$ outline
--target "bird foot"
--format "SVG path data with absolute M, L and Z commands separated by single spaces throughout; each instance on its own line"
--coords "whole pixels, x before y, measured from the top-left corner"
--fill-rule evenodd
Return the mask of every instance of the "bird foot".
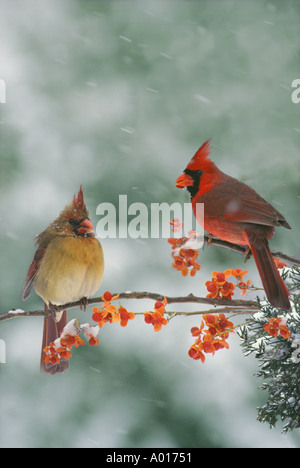
M 207 245 L 210 247 L 212 243 L 213 236 L 209 234 L 208 236 Z
M 245 248 L 244 258 L 244 262 L 245 262 L 250 259 L 250 258 L 252 254 L 251 250 L 249 246 L 247 246 L 246 250 Z
M 45 311 L 49 311 L 52 318 L 56 321 L 57 321 L 57 314 L 61 311 L 59 310 L 58 310 L 56 306 L 50 303 L 49 302 L 48 307 L 45 303 Z
M 84 297 L 80 299 L 80 310 L 84 310 L 85 311 L 88 304 L 88 300 L 87 297 Z

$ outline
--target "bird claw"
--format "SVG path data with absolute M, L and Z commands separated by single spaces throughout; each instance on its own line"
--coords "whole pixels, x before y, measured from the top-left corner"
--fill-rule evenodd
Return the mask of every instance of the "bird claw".
M 84 310 L 85 311 L 88 304 L 88 300 L 87 297 L 84 297 L 80 299 L 80 310 Z
M 210 234 L 209 233 L 207 243 L 208 247 L 210 247 L 212 243 L 213 236 Z
M 249 246 L 247 246 L 244 253 L 244 262 L 246 263 L 247 260 L 249 260 L 252 254 L 251 250 Z
M 57 313 L 61 311 L 57 310 L 56 306 L 50 303 L 49 302 L 48 307 L 45 303 L 45 310 L 51 313 L 49 314 L 56 322 Z

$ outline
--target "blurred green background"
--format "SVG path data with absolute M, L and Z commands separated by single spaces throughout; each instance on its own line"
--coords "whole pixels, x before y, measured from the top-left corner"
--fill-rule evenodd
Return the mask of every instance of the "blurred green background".
M 188 202 L 188 194 L 176 189 L 175 181 L 199 146 L 208 138 L 212 138 L 212 157 L 221 169 L 249 184 L 284 214 L 293 230 L 278 229 L 270 246 L 299 257 L 300 106 L 291 102 L 291 82 L 299 76 L 299 1 L 279 1 L 181 1 L 72 1 L 2 0 L 0 6 L 0 78 L 6 82 L 6 104 L 0 104 L 1 315 L 12 308 L 37 309 L 42 307 L 41 299 L 33 293 L 25 304 L 20 299 L 24 279 L 34 251 L 33 238 L 52 220 L 83 184 L 92 222 L 97 223 L 96 206 L 102 202 L 118 203 L 119 194 L 126 194 L 129 202 Z M 157 334 L 139 316 L 124 329 L 117 325 L 107 325 L 101 330 L 99 347 L 82 346 L 72 354 L 70 370 L 66 374 L 52 378 L 38 373 L 43 319 L 39 318 L 22 318 L 0 324 L 0 338 L 6 342 L 6 364 L 0 365 L 0 447 L 300 447 L 299 431 L 282 437 L 280 426 L 272 430 L 256 421 L 256 407 L 265 401 L 266 395 L 257 389 L 260 383 L 253 375 L 257 368 L 255 358 L 242 356 L 237 335 L 230 336 L 230 349 L 208 356 L 205 364 L 189 359 L 187 351 L 192 342 L 190 327 L 199 326 L 200 318 L 175 318 Z M 205 282 L 214 270 L 244 266 L 240 255 L 214 248 L 205 249 L 200 258 L 201 270 L 194 278 L 184 278 L 171 267 L 170 249 L 165 239 L 104 239 L 102 243 L 106 260 L 106 271 L 101 291 L 151 291 L 169 295 L 206 294 Z M 132 301 L 123 304 L 129 309 L 142 312 L 152 307 L 152 303 Z M 69 315 L 89 322 L 92 313 L 89 308 L 85 313 L 74 310 Z M 252 282 L 260 284 L 252 259 L 247 266 Z M 198 310 L 185 305 L 171 310 Z

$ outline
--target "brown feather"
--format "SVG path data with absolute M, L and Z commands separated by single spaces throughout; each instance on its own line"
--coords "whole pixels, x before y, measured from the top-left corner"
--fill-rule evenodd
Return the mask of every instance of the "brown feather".
M 37 249 L 26 276 L 22 297 L 25 301 L 28 297 L 33 286 L 35 291 L 44 301 L 47 307 L 53 309 L 55 314 L 55 305 L 61 305 L 83 299 L 92 295 L 99 289 L 102 280 L 104 269 L 104 259 L 101 244 L 95 237 L 92 226 L 89 220 L 89 214 L 84 202 L 82 186 L 81 185 L 78 194 L 74 196 L 72 202 L 64 208 L 56 219 L 42 232 L 36 238 Z M 51 316 L 44 319 L 43 349 L 58 338 L 67 321 L 67 314 L 56 313 L 56 320 Z M 64 371 L 67 367 L 67 362 L 56 367 L 48 365 L 42 362 L 42 370 L 50 374 Z

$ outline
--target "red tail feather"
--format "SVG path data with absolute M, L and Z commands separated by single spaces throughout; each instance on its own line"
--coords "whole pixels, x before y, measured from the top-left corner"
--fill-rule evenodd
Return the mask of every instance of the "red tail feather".
M 287 287 L 280 276 L 277 269 L 266 239 L 263 239 L 258 242 L 248 242 L 253 255 L 262 281 L 268 300 L 274 306 L 286 310 L 290 310 L 289 293 Z
M 44 325 L 42 346 L 41 361 L 41 371 L 45 373 L 53 375 L 59 373 L 63 373 L 68 369 L 69 365 L 68 360 L 61 359 L 59 364 L 46 363 L 43 359 L 43 349 L 51 343 L 55 341 L 60 336 L 63 329 L 67 323 L 67 312 L 64 310 L 62 316 L 59 322 L 56 322 L 54 318 L 50 316 L 44 318 Z

